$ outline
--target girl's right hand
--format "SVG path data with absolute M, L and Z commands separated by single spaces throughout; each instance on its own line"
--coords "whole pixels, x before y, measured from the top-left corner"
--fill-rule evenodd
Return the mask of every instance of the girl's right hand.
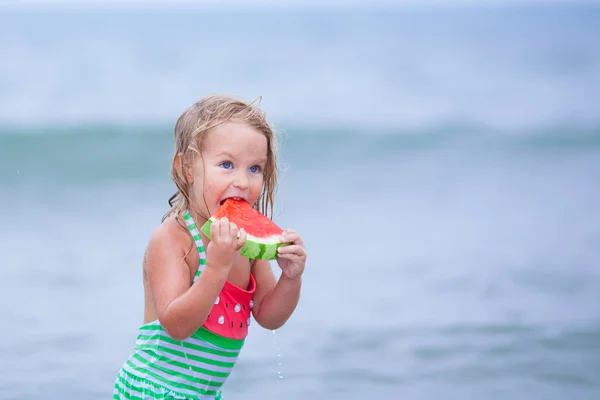
M 228 273 L 232 268 L 240 250 L 246 242 L 246 233 L 244 229 L 239 229 L 235 223 L 231 222 L 225 216 L 219 220 L 214 221 L 210 226 L 211 239 L 207 247 L 207 267 L 224 270 Z

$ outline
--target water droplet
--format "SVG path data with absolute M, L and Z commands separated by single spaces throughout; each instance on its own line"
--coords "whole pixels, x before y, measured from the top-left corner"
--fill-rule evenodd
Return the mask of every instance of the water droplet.
M 277 357 L 278 363 L 278 372 L 277 370 L 278 377 L 279 379 L 283 379 L 283 375 L 281 370 L 282 364 L 282 358 L 279 346 L 279 343 L 276 337 L 275 330 L 272 330 L 276 346 Z
M 222 315 L 218 318 L 218 322 L 219 324 L 223 324 L 224 322 L 224 316 Z
M 253 308 L 254 304 L 252 300 L 251 299 L 249 304 L 250 308 Z
M 236 304 L 234 308 L 234 310 L 235 312 L 239 312 L 241 308 L 240 304 Z
M 220 300 L 220 298 L 218 295 L 217 297 L 214 304 L 219 304 Z
M 248 327 L 249 326 L 251 322 L 251 318 L 248 318 L 247 323 Z

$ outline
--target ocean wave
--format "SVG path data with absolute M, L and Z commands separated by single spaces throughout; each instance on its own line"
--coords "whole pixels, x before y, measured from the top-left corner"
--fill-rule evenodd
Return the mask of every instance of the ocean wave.
M 466 125 L 447 125 L 420 130 L 400 129 L 366 129 L 337 127 L 283 127 L 281 148 L 283 164 L 291 163 L 305 167 L 309 161 L 311 165 L 343 166 L 352 163 L 370 163 L 410 156 L 434 155 L 433 161 L 440 152 L 457 152 L 476 155 L 497 156 L 497 162 L 502 164 L 518 157 L 533 157 L 537 155 L 563 153 L 568 155 L 595 152 L 600 149 L 600 126 L 588 127 L 556 127 L 523 131 L 497 131 Z M 31 182 L 47 184 L 66 181 L 99 183 L 108 180 L 137 181 L 163 179 L 168 180 L 168 172 L 173 149 L 173 130 L 167 126 L 125 126 L 87 125 L 38 128 L 0 127 L 0 184 L 10 185 Z
M 464 123 L 451 123 L 420 128 L 402 127 L 370 127 L 335 125 L 313 127 L 308 125 L 275 125 L 282 143 L 293 142 L 295 145 L 305 143 L 312 146 L 316 142 L 325 145 L 342 141 L 349 141 L 381 143 L 398 147 L 436 147 L 456 144 L 483 145 L 492 145 L 503 144 L 519 146 L 559 147 L 600 146 L 600 125 L 562 124 L 534 127 L 526 129 L 500 129 L 466 122 Z M 73 124 L 72 125 L 28 126 L 0 126 L 0 140 L 2 151 L 9 152 L 29 143 L 35 143 L 48 149 L 56 149 L 70 145 L 87 147 L 95 145 L 147 143 L 148 146 L 158 145 L 162 147 L 173 139 L 173 126 L 162 125 Z

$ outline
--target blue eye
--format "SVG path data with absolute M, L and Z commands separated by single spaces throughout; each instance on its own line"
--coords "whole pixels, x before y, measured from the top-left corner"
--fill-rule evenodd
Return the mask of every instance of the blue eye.
M 232 163 L 228 161 L 225 161 L 220 164 L 223 168 L 228 169 L 230 169 L 232 167 Z
M 261 168 L 259 166 L 255 165 L 250 168 L 250 171 L 253 173 L 257 173 L 261 171 Z

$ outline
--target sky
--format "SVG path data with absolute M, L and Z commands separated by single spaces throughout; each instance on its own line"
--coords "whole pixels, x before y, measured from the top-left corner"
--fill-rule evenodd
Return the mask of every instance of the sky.
M 480 6 L 488 4 L 508 4 L 575 3 L 596 3 L 600 4 L 600 0 L 288 0 L 284 1 L 278 0 L 125 0 L 4 0 L 0 0 L 0 4 L 11 6 L 67 6 L 71 7 L 76 6 L 80 7 L 91 6 L 127 7 L 170 6 L 206 6 L 210 7 L 237 6 L 264 6 L 284 8 L 288 7 L 317 8 L 344 8 L 390 6 L 396 7 L 411 6 L 437 6 L 441 7 L 448 6 Z

